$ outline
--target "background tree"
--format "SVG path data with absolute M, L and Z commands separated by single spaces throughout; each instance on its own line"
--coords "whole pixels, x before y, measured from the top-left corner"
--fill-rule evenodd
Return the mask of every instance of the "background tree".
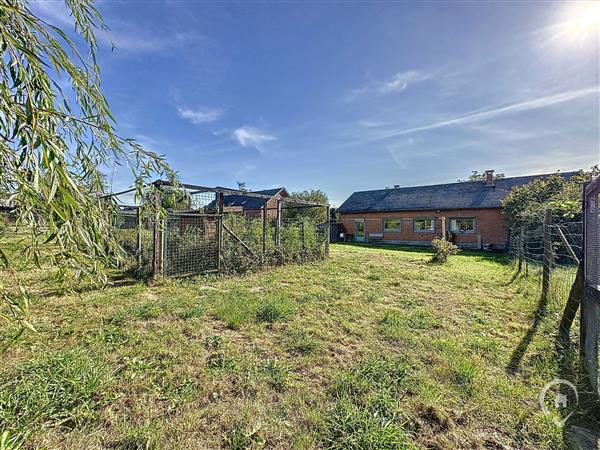
M 66 270 L 73 269 L 77 275 L 99 283 L 107 282 L 107 269 L 118 265 L 121 253 L 113 235 L 111 225 L 112 200 L 100 198 L 99 193 L 104 191 L 104 179 L 100 169 L 111 164 L 127 165 L 131 168 L 137 191 L 137 198 L 143 200 L 144 183 L 155 175 L 174 178 L 174 174 L 159 155 L 147 151 L 133 141 L 119 136 L 106 99 L 100 90 L 100 73 L 95 54 L 97 49 L 95 30 L 106 28 L 100 15 L 91 0 L 69 0 L 65 2 L 73 21 L 79 44 L 75 44 L 64 31 L 36 16 L 29 8 L 27 0 L 0 0 L 0 49 L 2 56 L 0 63 L 0 192 L 8 193 L 16 206 L 17 228 L 26 234 L 28 245 L 24 257 L 40 266 L 45 260 Z M 0 293 L 3 303 L 0 309 L 0 317 L 22 326 L 30 326 L 26 320 L 27 298 L 11 267 L 11 262 L 0 242 L 0 268 L 3 272 L 0 282 Z M 52 253 L 43 251 L 44 246 L 52 246 Z M 64 89 L 65 81 L 70 83 L 70 89 Z
M 486 180 L 486 176 L 485 171 L 481 172 L 477 171 L 478 170 L 473 170 L 467 179 L 460 179 L 456 181 L 461 182 L 485 181 Z M 495 179 L 500 179 L 505 178 L 505 174 L 503 173 L 495 173 L 494 176 Z
M 598 166 L 594 166 L 587 171 L 582 170 L 568 180 L 559 174 L 553 174 L 544 179 L 538 178 L 522 186 L 515 187 L 503 201 L 504 215 L 509 227 L 527 226 L 541 223 L 544 216 L 544 209 L 548 207 L 552 208 L 556 220 L 567 219 L 573 219 L 577 220 L 581 217 L 582 195 L 582 184 L 586 181 L 599 174 Z
M 169 186 L 161 186 L 159 194 L 160 198 L 160 207 L 164 210 L 190 210 L 192 207 L 192 200 L 191 196 L 187 190 Z M 145 199 L 146 203 L 149 204 L 156 201 L 156 193 L 153 189 L 146 192 Z
M 325 222 L 327 221 L 327 212 L 325 207 L 299 208 L 294 207 L 285 209 L 284 218 L 289 219 L 304 218 L 312 220 L 318 223 Z M 311 189 L 298 192 L 294 192 L 290 194 L 289 198 L 308 202 L 328 204 L 329 202 L 327 194 L 320 190 Z

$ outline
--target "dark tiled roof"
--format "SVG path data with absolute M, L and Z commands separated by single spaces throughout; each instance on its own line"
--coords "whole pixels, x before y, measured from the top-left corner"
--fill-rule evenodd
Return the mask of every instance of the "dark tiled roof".
M 494 187 L 487 185 L 485 181 L 463 182 L 435 185 L 386 189 L 367 191 L 355 192 L 336 210 L 341 213 L 399 211 L 492 208 L 501 208 L 501 202 L 514 187 L 523 185 L 537 178 L 546 177 L 552 174 L 536 175 L 496 179 Z M 566 178 L 570 178 L 579 172 L 567 172 L 560 174 Z
M 239 194 L 233 194 L 231 195 L 224 195 L 223 200 L 224 206 L 229 207 L 242 207 L 245 209 L 258 209 L 262 208 L 263 204 L 265 203 L 265 199 L 254 197 L 246 196 Z M 281 187 L 282 188 L 278 188 L 256 191 L 251 192 L 261 194 L 272 196 L 274 196 L 285 188 Z

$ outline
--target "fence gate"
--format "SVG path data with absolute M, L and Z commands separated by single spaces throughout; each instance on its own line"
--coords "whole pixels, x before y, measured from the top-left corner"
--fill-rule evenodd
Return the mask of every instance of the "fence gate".
M 211 272 L 219 269 L 219 223 L 222 218 L 218 215 L 174 212 L 168 214 L 163 233 L 163 274 L 167 276 L 174 275 L 180 276 Z
M 581 346 L 588 375 L 593 388 L 600 393 L 599 386 L 599 362 L 598 358 L 600 317 L 600 199 L 600 178 L 596 178 L 584 188 L 584 272 L 585 276 L 584 295 L 581 307 Z

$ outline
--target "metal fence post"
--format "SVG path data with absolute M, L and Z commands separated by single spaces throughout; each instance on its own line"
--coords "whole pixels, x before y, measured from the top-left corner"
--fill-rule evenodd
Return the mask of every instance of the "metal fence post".
M 329 256 L 330 251 L 329 246 L 330 248 L 331 228 L 331 224 L 330 213 L 331 209 L 330 205 L 327 205 L 326 211 L 327 215 L 326 220 L 326 238 L 325 245 L 326 243 L 325 252 L 326 256 Z
M 266 237 L 267 233 L 268 213 L 268 203 L 265 199 L 262 209 L 262 248 L 263 260 L 266 253 Z
M 279 198 L 277 201 L 277 216 L 276 225 L 275 244 L 278 250 L 280 249 L 281 241 L 281 237 L 282 215 L 282 202 Z
M 545 209 L 545 214 L 543 227 L 543 266 L 542 289 L 542 300 L 546 302 L 550 285 L 550 280 L 553 261 L 553 254 L 551 236 L 552 212 L 550 208 Z
M 142 225 L 141 208 L 139 205 L 136 210 L 137 228 L 136 245 L 138 272 L 141 272 L 142 268 Z
M 153 233 L 153 277 L 156 278 L 161 277 L 163 273 L 163 234 L 161 214 L 161 197 L 160 188 L 157 186 L 154 200 L 156 209 Z
M 519 242 L 518 245 L 519 245 L 518 250 L 518 273 L 521 273 L 523 264 L 524 255 L 525 233 L 526 227 L 521 225 L 520 230 Z
M 588 237 L 587 233 L 588 231 L 587 227 L 588 223 L 587 198 L 586 194 L 588 183 L 584 183 L 582 190 L 582 246 L 583 254 L 581 262 L 583 274 L 583 296 L 580 308 L 580 360 L 583 361 L 584 357 L 586 342 L 586 296 L 585 291 L 588 267 L 587 266 L 588 261 L 587 242 Z
M 222 270 L 223 250 L 223 245 L 224 207 L 224 196 L 222 192 L 216 192 L 217 218 L 217 238 L 218 242 L 217 249 L 217 267 L 219 274 Z

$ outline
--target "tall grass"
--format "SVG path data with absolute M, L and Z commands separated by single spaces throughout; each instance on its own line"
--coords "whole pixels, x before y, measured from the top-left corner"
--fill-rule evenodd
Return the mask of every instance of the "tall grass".
M 0 430 L 10 431 L 13 439 L 26 438 L 32 431 L 47 427 L 58 427 L 70 429 L 96 418 L 100 407 L 106 399 L 103 389 L 110 378 L 109 372 L 104 364 L 90 355 L 84 349 L 76 348 L 71 350 L 45 354 L 37 359 L 22 366 L 0 374 Z

